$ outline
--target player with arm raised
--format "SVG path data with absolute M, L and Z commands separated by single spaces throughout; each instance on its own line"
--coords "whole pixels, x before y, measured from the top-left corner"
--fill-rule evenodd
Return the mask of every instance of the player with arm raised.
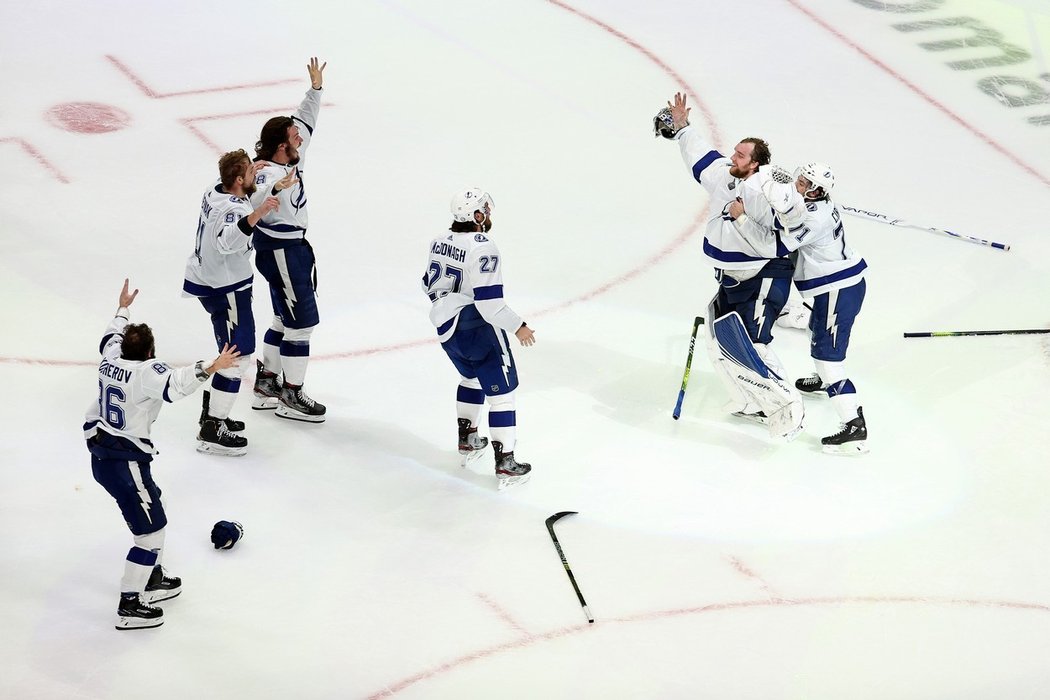
M 515 460 L 516 434 L 515 390 L 518 385 L 517 372 L 508 337 L 511 332 L 524 347 L 535 343 L 534 334 L 522 318 L 509 307 L 504 299 L 502 258 L 496 245 L 488 235 L 492 227 L 493 200 L 487 193 L 477 188 L 471 188 L 456 194 L 450 205 L 454 220 L 448 232 L 433 239 L 430 244 L 427 269 L 422 278 L 422 288 L 431 301 L 430 319 L 436 328 L 442 346 L 460 375 L 457 399 L 459 450 L 465 465 L 482 453 L 489 441 L 477 435 L 478 417 L 487 398 L 489 406 L 489 425 L 495 456 L 495 469 L 499 488 L 527 481 L 532 466 Z
M 654 119 L 655 134 L 678 141 L 682 157 L 693 178 L 710 194 L 710 215 L 703 240 L 703 254 L 714 267 L 719 291 L 708 306 L 707 345 L 711 360 L 733 399 L 730 409 L 735 415 L 754 417 L 769 424 L 771 435 L 791 440 L 801 431 L 804 412 L 799 392 L 783 381 L 784 367 L 770 347 L 773 326 L 789 295 L 792 265 L 783 252 L 741 234 L 727 211 L 738 198 L 747 203 L 758 225 L 773 226 L 772 200 L 782 199 L 786 183 L 776 183 L 761 167 L 769 164 L 771 157 L 768 144 L 760 138 L 745 138 L 737 144 L 729 158 L 718 152 L 688 120 L 689 109 L 685 94 L 678 93 Z M 741 376 L 741 365 L 757 376 Z M 728 334 L 740 340 L 730 342 Z M 759 362 L 751 359 L 757 353 Z
M 99 395 L 86 412 L 83 430 L 91 457 L 93 478 L 115 499 L 134 538 L 134 545 L 126 555 L 116 629 L 150 628 L 163 624 L 163 611 L 152 603 L 178 596 L 181 591 L 181 579 L 167 576 L 161 565 L 167 520 L 159 489 L 152 478 L 151 463 L 156 452 L 149 432 L 163 404 L 187 397 L 202 386 L 218 371 L 235 366 L 239 354 L 234 347 L 224 347 L 218 357 L 206 366 L 203 360 L 186 367 L 174 368 L 156 359 L 153 332 L 147 324 L 129 324 L 130 308 L 139 290 L 129 293 L 126 279 L 119 297 L 118 310 L 106 329 L 100 344 L 102 358 L 98 368 Z
M 257 268 L 269 284 L 274 317 L 263 339 L 263 358 L 257 365 L 254 409 L 275 409 L 278 417 L 309 422 L 325 421 L 326 407 L 310 398 L 303 389 L 310 352 L 310 337 L 319 320 L 316 298 L 315 256 L 306 236 L 308 225 L 307 198 L 304 181 L 304 159 L 317 123 L 323 86 L 323 74 L 326 64 L 319 64 L 317 58 L 311 58 L 308 67 L 311 86 L 294 115 L 270 118 L 264 125 L 255 148 L 257 160 L 264 164 L 256 175 L 257 192 L 252 196 L 252 204 L 258 208 L 267 196 L 277 197 L 279 208 L 266 214 L 258 224 L 254 237 Z M 283 371 L 283 383 L 278 379 Z
M 187 261 L 182 295 L 196 297 L 210 315 L 215 339 L 219 349 L 226 345 L 236 345 L 242 352 L 235 366 L 218 371 L 211 379 L 211 394 L 206 388 L 203 393 L 203 408 L 199 422 L 198 451 L 231 456 L 244 455 L 247 449 L 247 439 L 237 433 L 244 430 L 244 423 L 228 418 L 240 388 L 241 378 L 249 367 L 255 347 L 255 327 L 252 306 L 252 285 L 254 273 L 251 262 L 253 230 L 263 216 L 277 208 L 278 202 L 275 197 L 265 197 L 254 211 L 248 198 L 255 192 L 255 173 L 262 163 L 253 164 L 244 149 L 225 153 L 218 162 L 219 178 L 203 195 L 194 251 Z

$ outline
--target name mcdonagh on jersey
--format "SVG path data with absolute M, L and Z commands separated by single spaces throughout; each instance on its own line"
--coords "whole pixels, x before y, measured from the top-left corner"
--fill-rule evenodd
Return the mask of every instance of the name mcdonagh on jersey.
M 104 359 L 99 366 L 99 373 L 104 376 L 114 379 L 121 382 L 128 382 L 133 374 L 132 370 L 124 369 L 110 364 Z
M 465 261 L 466 255 L 466 251 L 462 249 L 445 242 L 439 242 L 435 241 L 432 246 L 432 253 L 436 255 L 441 255 L 449 257 L 456 261 L 461 262 Z

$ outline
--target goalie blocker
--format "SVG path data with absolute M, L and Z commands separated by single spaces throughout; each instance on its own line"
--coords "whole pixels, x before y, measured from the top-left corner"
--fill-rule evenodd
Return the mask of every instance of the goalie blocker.
M 757 405 L 765 415 L 770 436 L 788 441 L 795 439 L 803 429 L 804 407 L 800 393 L 768 367 L 751 340 L 738 313 L 734 311 L 717 318 L 709 327 L 708 339 L 713 364 L 732 394 L 740 397 L 746 405 Z

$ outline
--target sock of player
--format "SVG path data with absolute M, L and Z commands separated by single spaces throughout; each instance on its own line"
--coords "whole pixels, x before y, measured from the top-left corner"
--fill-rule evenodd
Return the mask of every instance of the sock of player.
M 135 546 L 130 549 L 126 558 L 124 574 L 121 580 L 121 593 L 143 593 L 154 566 L 158 560 L 158 552 Z
M 478 379 L 470 379 L 462 378 L 457 391 L 456 402 L 457 418 L 469 419 L 471 427 L 477 427 L 478 419 L 485 398 Z
M 859 401 L 854 384 L 848 379 L 844 364 L 840 361 L 831 361 L 813 360 L 821 381 L 828 385 L 827 393 L 842 423 L 845 423 L 857 417 L 857 409 L 859 405 Z
M 268 371 L 278 374 L 282 371 L 280 348 L 284 338 L 284 328 L 283 324 L 279 318 L 274 317 L 271 327 L 264 333 L 263 344 L 263 355 L 262 359 L 264 368 Z
M 236 365 L 228 370 L 221 370 L 213 375 L 211 386 L 211 394 L 208 411 L 209 416 L 220 419 L 228 418 L 240 389 L 241 380 L 239 376 L 240 367 Z M 238 373 L 235 379 L 228 376 L 230 372 Z
M 280 346 L 281 362 L 284 373 L 284 381 L 289 384 L 299 386 L 304 384 L 310 351 L 310 344 L 309 339 L 313 328 L 301 329 L 293 329 L 289 328 L 285 330 L 283 341 Z
M 489 397 L 489 415 L 488 419 L 490 431 L 490 439 L 494 442 L 498 441 L 502 444 L 504 452 L 513 452 L 516 441 L 516 416 L 514 391 L 507 393 L 508 394 Z

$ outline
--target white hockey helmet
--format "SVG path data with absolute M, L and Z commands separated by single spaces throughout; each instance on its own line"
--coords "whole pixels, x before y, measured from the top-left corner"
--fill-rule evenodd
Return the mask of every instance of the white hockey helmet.
M 481 211 L 487 216 L 491 213 L 494 203 L 490 195 L 481 189 L 474 187 L 459 192 L 452 198 L 450 209 L 456 222 L 473 222 L 475 211 Z
M 818 162 L 811 162 L 795 170 L 795 180 L 800 176 L 804 177 L 812 184 L 805 194 L 809 195 L 818 187 L 822 189 L 825 196 L 830 196 L 832 190 L 835 184 L 835 176 L 831 167 L 824 163 Z

